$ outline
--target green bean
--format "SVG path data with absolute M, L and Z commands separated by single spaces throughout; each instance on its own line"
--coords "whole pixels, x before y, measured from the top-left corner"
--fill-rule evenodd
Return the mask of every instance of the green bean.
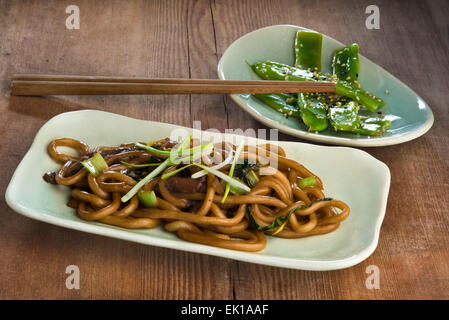
M 356 81 L 358 81 L 359 66 L 359 62 L 358 51 L 359 47 L 356 43 L 335 51 L 334 54 L 332 63 L 333 73 L 337 76 L 339 80 L 346 81 L 357 84 Z
M 376 111 L 385 105 L 385 101 L 355 85 L 346 81 L 338 80 L 335 75 L 325 75 L 320 72 L 302 69 L 279 63 L 271 61 L 263 61 L 251 65 L 252 69 L 263 79 L 268 80 L 306 81 L 326 81 L 335 83 L 336 87 L 336 93 L 356 101 L 370 111 Z
M 287 117 L 291 116 L 297 118 L 301 117 L 299 111 L 295 104 L 297 99 L 292 96 L 285 94 L 254 94 L 255 97 L 269 106 L 275 110 L 283 114 Z

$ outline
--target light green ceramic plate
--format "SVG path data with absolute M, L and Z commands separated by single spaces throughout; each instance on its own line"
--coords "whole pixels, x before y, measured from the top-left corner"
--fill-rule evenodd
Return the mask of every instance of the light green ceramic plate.
M 249 95 L 240 94 L 231 96 L 236 103 L 255 118 L 269 127 L 276 128 L 285 133 L 305 139 L 323 143 L 354 146 L 383 146 L 401 143 L 417 138 L 427 132 L 433 124 L 433 114 L 427 103 L 412 90 L 392 75 L 360 54 L 360 68 L 359 79 L 362 87 L 384 99 L 387 105 L 385 109 L 386 117 L 392 121 L 391 127 L 381 137 L 371 137 L 342 132 L 336 132 L 332 129 L 328 129 L 319 133 L 309 133 L 301 120 L 291 118 L 287 119 L 281 114 Z M 232 43 L 224 53 L 218 65 L 218 75 L 220 79 L 235 80 L 254 80 L 259 78 L 248 66 L 246 62 L 253 63 L 265 60 L 271 60 L 291 65 L 294 65 L 294 41 L 296 33 L 299 29 L 310 30 L 305 28 L 289 25 L 277 25 L 260 29 L 245 35 Z M 334 51 L 345 45 L 323 34 L 322 63 L 324 72 L 331 72 L 331 59 Z M 359 49 L 363 52 L 363 47 Z M 388 90 L 389 94 L 384 93 Z
M 286 152 L 287 156 L 300 162 L 322 179 L 326 195 L 346 202 L 351 208 L 350 216 L 332 233 L 300 239 L 284 239 L 268 236 L 266 249 L 256 253 L 241 252 L 192 243 L 181 240 L 161 227 L 149 230 L 130 230 L 94 222 L 89 222 L 79 219 L 74 210 L 66 206 L 70 193 L 67 187 L 51 185 L 43 181 L 42 176 L 45 172 L 57 170 L 60 165 L 54 162 L 47 153 L 48 144 L 55 138 L 69 137 L 81 140 L 93 147 L 104 145 L 117 145 L 128 142 L 156 140 L 167 137 L 174 139 L 192 134 L 197 138 L 204 138 L 205 134 L 217 138 L 224 139 L 221 134 L 211 132 L 207 133 L 169 124 L 139 120 L 104 112 L 87 110 L 61 114 L 49 120 L 39 131 L 32 145 L 14 173 L 6 192 L 6 201 L 11 208 L 28 217 L 63 227 L 146 244 L 224 257 L 249 262 L 281 267 L 310 270 L 328 270 L 345 268 L 357 264 L 365 259 L 375 250 L 385 212 L 390 182 L 390 172 L 386 165 L 365 152 L 354 148 L 321 146 L 296 142 L 278 142 Z M 238 144 L 243 136 L 225 135 Z M 264 140 L 249 139 L 253 142 L 264 143 Z

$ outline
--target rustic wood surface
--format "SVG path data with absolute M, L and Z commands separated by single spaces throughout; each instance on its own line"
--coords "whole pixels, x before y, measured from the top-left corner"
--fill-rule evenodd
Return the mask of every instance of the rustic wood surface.
M 0 192 L 4 193 L 14 170 L 28 149 L 37 131 L 48 119 L 62 112 L 88 108 L 108 111 L 138 118 L 191 126 L 193 120 L 201 120 L 203 129 L 212 128 L 265 128 L 224 95 L 122 96 L 9 97 L 9 80 L 14 73 L 75 74 L 216 79 L 216 65 L 224 50 L 237 38 L 252 30 L 273 24 L 295 24 L 318 30 L 345 43 L 358 42 L 364 55 L 385 68 L 412 88 L 428 102 L 435 114 L 435 125 L 424 137 L 397 146 L 364 149 L 390 167 L 392 178 L 387 210 L 377 250 L 367 260 L 352 268 L 329 272 L 309 272 L 268 267 L 202 255 L 142 245 L 61 228 L 26 218 L 12 211 L 6 204 L 3 195 L 0 200 L 0 298 L 7 299 L 99 299 L 416 299 L 449 299 L 449 97 L 448 93 L 449 73 L 449 4 L 445 1 L 376 1 L 381 13 L 381 30 L 365 29 L 365 9 L 372 1 L 212 1 L 87 1 L 70 1 L 0 1 L 0 134 L 3 138 L 0 148 L 1 173 Z M 68 291 L 65 286 L 65 267 L 73 264 L 78 265 L 81 272 L 81 289 Z M 81 13 L 81 29 L 67 31 L 65 7 L 71 4 L 79 5 Z M 374 264 L 380 269 L 380 290 L 369 290 L 365 287 L 366 267 Z M 281 140 L 299 140 L 282 134 Z

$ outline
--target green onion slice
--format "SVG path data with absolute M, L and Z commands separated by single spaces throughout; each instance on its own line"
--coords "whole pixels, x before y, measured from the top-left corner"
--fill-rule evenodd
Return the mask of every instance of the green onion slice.
M 143 206 L 153 208 L 153 207 L 157 207 L 158 203 L 157 202 L 157 198 L 155 193 L 152 189 L 151 191 L 139 191 L 138 193 L 138 197 L 139 201 Z
M 87 160 L 83 161 L 81 161 L 81 163 L 92 175 L 97 176 L 101 174 L 108 166 L 106 162 L 102 156 L 98 151 L 94 156 Z
M 298 186 L 302 189 L 306 188 L 307 187 L 312 187 L 316 185 L 317 183 L 316 178 L 313 176 L 311 176 L 306 178 L 298 180 Z
M 250 170 L 247 175 L 246 173 L 245 179 L 250 187 L 254 187 L 257 183 L 259 180 L 259 178 L 255 172 L 251 169 Z

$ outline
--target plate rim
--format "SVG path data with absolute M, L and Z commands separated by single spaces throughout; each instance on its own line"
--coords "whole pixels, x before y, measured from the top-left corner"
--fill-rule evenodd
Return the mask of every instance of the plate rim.
M 143 244 L 195 253 L 205 254 L 235 260 L 264 265 L 285 268 L 314 271 L 323 271 L 336 270 L 351 267 L 367 259 L 376 249 L 379 239 L 382 223 L 385 216 L 391 179 L 391 174 L 388 166 L 365 151 L 354 148 L 334 146 L 324 146 L 312 145 L 319 148 L 348 149 L 352 152 L 363 154 L 383 168 L 385 181 L 384 179 L 381 201 L 375 225 L 373 227 L 373 238 L 369 245 L 362 250 L 347 258 L 334 260 L 319 260 L 266 256 L 248 252 L 243 252 L 176 240 L 159 238 L 142 234 L 133 233 L 121 228 L 112 226 L 104 226 L 100 224 L 68 220 L 64 218 L 53 216 L 39 210 L 21 205 L 16 199 L 19 194 L 15 192 L 19 184 L 18 177 L 38 143 L 37 141 L 41 133 L 54 122 L 76 113 L 95 114 L 125 118 L 132 121 L 141 121 L 149 124 L 156 123 L 191 130 L 195 129 L 172 124 L 138 119 L 103 111 L 88 109 L 84 110 L 65 112 L 57 115 L 48 120 L 37 132 L 31 145 L 14 172 L 5 193 L 5 199 L 8 206 L 16 212 L 32 219 L 75 230 Z M 311 145 L 303 142 L 281 141 L 290 144 L 300 144 Z M 265 139 L 257 139 L 263 141 Z
M 425 134 L 433 126 L 434 120 L 433 112 L 427 102 L 412 89 L 396 77 L 379 65 L 362 55 L 359 55 L 375 65 L 388 75 L 402 84 L 415 95 L 426 104 L 428 111 L 429 118 L 419 127 L 415 131 L 408 132 L 390 137 L 381 137 L 370 139 L 364 139 L 339 137 L 317 134 L 312 132 L 308 132 L 285 125 L 262 115 L 256 110 L 250 107 L 236 94 L 231 94 L 230 97 L 236 104 L 253 117 L 260 122 L 271 128 L 275 128 L 284 133 L 307 140 L 320 143 L 326 143 L 334 145 L 339 145 L 361 147 L 377 147 L 395 145 L 413 140 Z M 261 32 L 266 29 L 273 29 L 281 27 L 288 27 L 316 32 L 319 32 L 312 29 L 300 26 L 289 24 L 278 24 L 264 27 L 257 29 L 243 35 L 231 43 L 222 54 L 217 66 L 217 73 L 220 80 L 226 80 L 223 67 L 225 59 L 233 47 L 237 46 L 237 42 L 241 41 L 255 33 Z M 323 33 L 323 35 L 344 46 L 341 42 Z

